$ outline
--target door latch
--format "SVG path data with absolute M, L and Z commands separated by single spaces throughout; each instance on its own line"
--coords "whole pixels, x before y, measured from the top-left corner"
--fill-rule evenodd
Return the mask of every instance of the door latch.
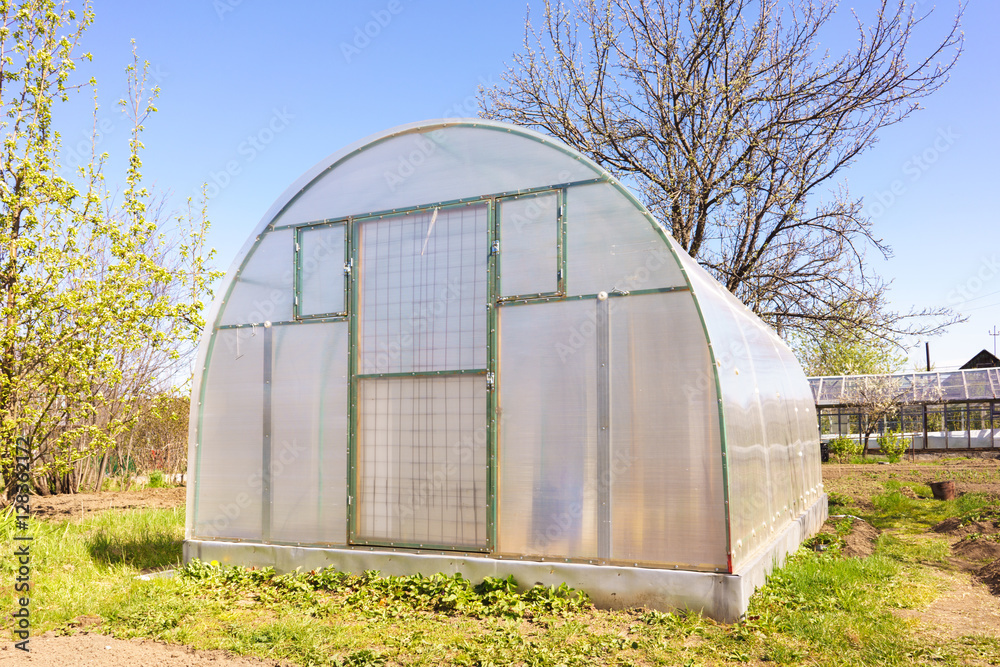
M 486 385 L 487 391 L 492 391 L 495 386 L 495 373 L 489 370 L 486 374 Z

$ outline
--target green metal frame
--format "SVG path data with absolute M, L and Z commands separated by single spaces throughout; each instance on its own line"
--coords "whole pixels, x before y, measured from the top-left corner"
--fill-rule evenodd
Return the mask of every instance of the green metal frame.
M 359 339 L 358 277 L 361 273 L 359 245 L 358 220 L 351 219 L 349 226 L 348 250 L 352 269 L 349 277 L 349 325 L 348 378 L 349 390 L 348 421 L 349 425 L 348 442 L 348 477 L 347 482 L 348 496 L 346 544 L 351 544 L 357 528 L 357 467 L 358 391 L 358 383 L 357 379 Z
M 487 445 L 487 545 L 483 547 L 425 543 L 414 543 L 386 540 L 367 540 L 358 537 L 358 505 L 357 501 L 358 469 L 358 400 L 360 380 L 379 379 L 478 375 L 487 376 L 496 369 L 493 341 L 495 337 L 495 257 L 491 250 L 488 262 L 487 292 L 488 296 L 488 367 L 484 369 L 464 369 L 428 371 L 375 373 L 359 373 L 360 331 L 359 314 L 361 262 L 360 225 L 366 222 L 415 213 L 477 205 L 486 207 L 488 244 L 487 249 L 492 248 L 495 224 L 495 204 L 493 200 L 478 197 L 470 199 L 429 206 L 414 207 L 389 213 L 374 213 L 350 218 L 348 236 L 349 261 L 352 268 L 349 278 L 349 311 L 348 316 L 350 332 L 349 371 L 348 500 L 348 532 L 346 544 L 352 546 L 397 548 L 470 553 L 492 553 L 495 549 L 496 477 L 495 468 L 495 380 L 492 388 L 487 383 L 487 418 L 488 422 Z
M 356 377 L 360 379 L 385 378 L 401 378 L 424 377 L 452 376 L 471 375 L 484 375 L 488 372 L 487 369 L 461 369 L 457 370 L 422 371 L 404 372 L 373 373 L 367 374 L 357 374 Z
M 490 241 L 490 248 L 499 240 L 500 250 L 498 258 L 491 255 L 495 260 L 495 287 L 493 303 L 510 300 L 533 300 L 565 295 L 565 223 L 563 214 L 566 186 L 562 185 L 547 189 L 536 188 L 530 192 L 511 195 L 498 195 L 492 200 L 496 219 L 494 229 L 495 236 Z M 555 240 L 556 246 L 556 287 L 555 291 L 504 296 L 502 290 L 503 255 L 505 251 L 502 230 L 502 211 L 504 202 L 539 197 L 554 196 L 556 200 Z M 589 181 L 584 184 L 589 184 L 594 181 Z
M 500 299 L 499 305 L 506 307 L 551 302 L 588 300 L 599 299 L 599 294 L 582 294 L 584 295 L 560 296 L 548 296 L 538 299 L 521 298 L 515 299 Z M 648 288 L 624 292 L 610 292 L 606 295 L 610 298 L 618 298 L 626 296 L 634 296 L 647 294 L 668 293 L 673 292 L 690 291 L 689 286 L 675 286 L 677 287 L 653 288 Z
M 497 255 L 490 249 L 487 266 L 487 310 L 487 371 L 492 381 L 487 383 L 487 527 L 487 542 L 490 553 L 495 553 L 498 549 L 497 535 L 498 531 L 498 429 L 497 416 L 499 412 L 499 396 L 498 389 L 500 380 L 499 347 L 499 317 L 497 296 L 499 292 L 499 267 Z M 492 249 L 497 236 L 499 221 L 497 201 L 489 201 L 487 212 L 488 248 Z
M 345 265 L 349 263 L 350 259 L 349 255 L 348 230 L 350 226 L 348 217 L 313 224 L 294 227 L 294 264 L 293 279 L 294 283 L 293 316 L 294 321 L 311 321 L 346 317 L 349 307 L 347 296 L 348 286 L 348 276 L 343 274 L 344 310 L 337 312 L 310 314 L 302 314 L 300 310 L 302 293 L 302 238 L 305 232 L 326 228 L 344 225 L 344 255 L 343 260 Z

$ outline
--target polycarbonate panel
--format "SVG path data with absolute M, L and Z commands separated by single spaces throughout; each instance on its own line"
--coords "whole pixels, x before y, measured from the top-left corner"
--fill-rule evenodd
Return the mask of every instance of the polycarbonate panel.
M 292 319 L 293 294 L 294 244 L 292 230 L 267 233 L 252 251 L 240 272 L 220 316 L 219 325 L 255 323 L 262 324 L 266 321 L 288 321 Z
M 202 405 L 199 417 L 199 437 L 198 460 L 195 475 L 197 509 L 195 515 L 194 536 L 199 538 L 258 539 L 262 538 L 262 477 L 263 421 L 261 415 L 264 403 L 263 329 L 240 328 L 216 331 L 204 380 Z
M 349 335 L 347 322 L 326 322 L 277 326 L 273 328 L 271 400 L 271 489 L 272 495 L 271 540 L 307 544 L 347 544 L 348 396 L 348 347 Z
M 499 404 L 498 425 L 499 429 L 498 550 L 506 554 L 592 558 L 598 557 L 598 506 L 596 386 L 595 300 L 583 300 L 500 307 L 500 371 L 498 377 Z
M 486 381 L 484 375 L 458 375 L 452 376 L 361 379 L 359 385 L 357 513 L 358 525 L 354 541 L 409 546 L 438 545 L 479 549 L 487 547 L 487 422 Z
M 953 400 L 962 400 L 967 398 L 963 372 L 956 372 L 952 373 L 943 373 L 939 375 L 940 380 L 940 384 L 943 394 L 942 398 L 946 401 Z
M 345 313 L 345 245 L 346 225 L 338 224 L 301 230 L 299 240 L 298 266 L 300 291 L 298 312 L 299 316 L 309 316 Z
M 367 221 L 360 223 L 360 372 L 364 374 L 468 369 L 485 369 L 487 334 L 487 212 L 485 204 L 437 209 Z
M 458 126 L 402 135 L 369 145 L 311 183 L 275 221 L 276 226 L 288 225 L 498 193 L 509 192 L 596 178 L 600 173 L 575 156 L 554 147 L 555 141 L 545 143 L 510 131 Z
M 787 523 L 790 513 L 785 508 L 794 504 L 796 495 L 804 496 L 806 507 L 811 506 L 823 492 L 817 464 L 807 461 L 803 468 L 802 493 L 797 495 L 790 486 L 793 482 L 788 446 L 779 444 L 791 437 L 787 413 L 783 416 L 777 393 L 784 391 L 784 401 L 797 401 L 802 416 L 798 420 L 798 431 L 805 434 L 803 455 L 818 462 L 818 430 L 813 400 L 809 385 L 801 371 L 794 372 L 786 387 L 786 371 L 792 367 L 793 357 L 785 352 L 786 346 L 744 306 L 687 256 L 681 256 L 705 320 L 717 362 L 722 395 L 726 433 L 728 474 L 730 490 L 730 540 L 736 569 L 760 547 L 769 542 Z M 822 392 L 828 391 L 825 380 Z
M 610 298 L 611 456 L 612 560 L 708 569 L 727 568 L 724 498 L 716 389 L 705 333 L 689 292 Z
M 504 200 L 500 201 L 500 249 L 499 258 L 500 294 L 507 297 L 557 292 L 558 287 L 558 243 L 559 239 L 558 210 L 558 197 L 555 193 Z
M 979 400 L 993 397 L 993 393 L 988 374 L 986 369 L 964 370 L 965 379 L 965 383 L 967 390 L 967 398 L 970 400 Z
M 683 286 L 685 282 L 680 270 L 667 245 L 638 207 L 611 184 L 602 183 L 568 188 L 567 193 L 566 221 L 567 233 L 567 265 L 566 288 L 569 295 L 583 295 L 616 290 L 634 291 L 644 289 Z
M 824 378 L 818 377 L 816 378 L 809 378 L 810 388 L 813 394 L 814 399 L 818 400 L 822 386 L 822 382 Z

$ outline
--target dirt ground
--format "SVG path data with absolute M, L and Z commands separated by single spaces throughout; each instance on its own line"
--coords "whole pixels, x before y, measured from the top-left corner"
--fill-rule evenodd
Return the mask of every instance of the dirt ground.
M 104 635 L 82 632 L 69 636 L 60 636 L 50 633 L 31 639 L 29 644 L 30 652 L 26 653 L 9 644 L 0 645 L 0 666 L 23 665 L 37 667 L 131 667 L 140 666 L 157 667 L 161 665 L 172 667 L 262 667 L 288 664 L 240 657 L 224 651 L 198 651 L 185 647 L 148 640 L 120 640 Z
M 974 634 L 1000 636 L 1000 516 L 985 516 L 981 520 L 961 525 L 958 519 L 949 519 L 940 523 L 920 539 L 946 539 L 951 547 L 950 569 L 929 569 L 937 580 L 942 594 L 925 610 L 899 610 L 899 615 L 919 622 L 929 637 L 946 640 Z M 939 481 L 954 481 L 957 495 L 973 492 L 985 492 L 1000 498 L 1000 460 L 991 457 L 971 460 L 940 461 L 931 469 L 928 464 L 929 459 L 903 462 L 891 465 L 854 465 L 824 464 L 823 477 L 827 493 L 847 495 L 859 507 L 871 507 L 868 498 L 884 490 L 884 482 L 893 479 L 903 484 L 928 484 Z M 856 521 L 851 534 L 847 536 L 844 551 L 849 556 L 871 554 L 879 532 L 864 522 Z M 913 489 L 903 486 L 902 493 L 915 497 Z M 833 532 L 829 521 L 823 531 Z
M 30 514 L 33 519 L 58 520 L 81 517 L 92 512 L 113 509 L 159 508 L 170 508 L 184 505 L 186 497 L 186 490 L 183 486 L 172 488 L 161 488 L 95 493 L 65 494 L 53 496 L 32 496 L 30 502 Z
M 943 593 L 925 610 L 900 610 L 900 615 L 922 624 L 929 635 L 944 641 L 971 634 L 1000 636 L 1000 551 L 1000 543 L 982 537 L 1000 533 L 1000 521 L 986 520 L 962 527 L 955 521 L 941 523 L 925 539 L 947 539 L 952 546 L 951 568 L 932 570 Z M 222 651 L 201 651 L 149 640 L 121 640 L 87 631 L 83 622 L 81 630 L 68 636 L 50 633 L 30 639 L 30 654 L 18 650 L 10 643 L 0 644 L 0 666 L 29 665 L 36 667 L 123 667 L 135 665 L 175 665 L 179 667 L 260 667 L 286 664 L 245 658 Z M 843 494 L 864 503 L 868 497 L 882 491 L 885 480 L 925 484 L 934 481 L 954 480 L 957 493 L 986 492 L 1000 496 L 1000 459 L 947 461 L 943 470 L 939 465 L 931 469 L 922 461 L 908 461 L 890 466 L 824 464 L 823 473 L 826 491 Z M 112 508 L 175 507 L 185 503 L 185 488 L 175 488 L 38 498 L 32 498 L 32 514 L 38 518 L 63 519 Z M 856 520 L 844 548 L 849 556 L 863 557 L 871 554 L 880 531 L 865 523 Z

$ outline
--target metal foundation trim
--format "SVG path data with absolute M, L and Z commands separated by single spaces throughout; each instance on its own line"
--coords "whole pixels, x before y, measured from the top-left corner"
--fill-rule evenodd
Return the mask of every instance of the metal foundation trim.
M 279 572 L 333 567 L 341 571 L 361 573 L 366 570 L 378 570 L 384 575 L 459 574 L 477 583 L 487 577 L 514 576 L 523 590 L 537 584 L 548 586 L 564 583 L 573 588 L 586 591 L 598 608 L 616 609 L 642 607 L 664 611 L 690 610 L 722 622 L 736 622 L 745 612 L 752 593 L 765 582 L 767 574 L 776 567 L 825 521 L 827 514 L 826 495 L 791 523 L 735 574 L 730 574 L 588 564 L 513 560 L 458 554 L 426 554 L 343 548 L 301 547 L 188 539 L 184 544 L 184 560 L 217 561 L 222 564 L 274 568 Z

